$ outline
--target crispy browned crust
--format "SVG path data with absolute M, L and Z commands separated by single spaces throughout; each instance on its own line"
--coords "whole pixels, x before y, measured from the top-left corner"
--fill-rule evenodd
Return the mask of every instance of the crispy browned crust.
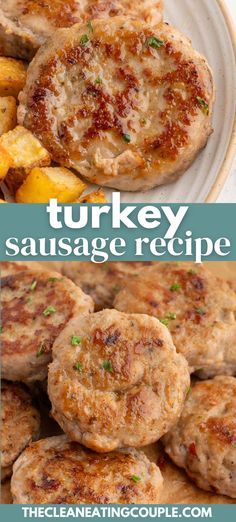
M 100 504 L 119 503 L 123 504 L 136 503 L 157 503 L 162 486 L 162 478 L 158 467 L 147 459 L 143 453 L 133 449 L 126 449 L 103 455 L 96 454 L 68 440 L 65 436 L 47 438 L 33 444 L 25 451 L 15 464 L 12 482 L 12 490 L 14 503 L 28 503 L 79 504 L 83 503 Z M 136 483 L 132 478 L 134 475 L 141 478 Z
M 1 280 L 2 330 L 1 337 L 2 359 L 2 376 L 9 380 L 20 380 L 25 381 L 45 380 L 47 373 L 47 366 L 51 358 L 51 351 L 54 341 L 70 319 L 77 314 L 94 310 L 92 300 L 70 281 L 54 272 L 45 271 L 41 269 L 24 269 L 20 272 L 21 265 L 11 266 L 2 264 L 3 274 Z M 52 313 L 45 312 L 48 307 L 52 307 Z
M 48 390 L 53 409 L 52 414 L 64 431 L 72 439 L 98 452 L 104 452 L 127 446 L 141 447 L 159 439 L 173 424 L 180 414 L 189 385 L 189 375 L 187 363 L 183 357 L 177 354 L 168 331 L 155 319 L 147 316 L 122 314 L 114 310 L 105 310 L 89 316 L 82 316 L 77 320 L 72 320 L 53 346 L 54 361 L 49 367 Z M 74 346 L 72 340 L 75 335 L 80 337 L 79 346 Z
M 40 415 L 36 408 L 33 406 L 31 396 L 25 388 L 19 384 L 2 381 L 1 388 L 1 466 L 3 469 L 3 475 L 5 469 L 9 467 L 11 475 L 11 468 L 14 462 L 20 454 L 30 442 L 38 437 L 40 425 Z
M 191 163 L 199 150 L 204 146 L 211 131 L 211 120 L 213 101 L 213 88 L 211 71 L 205 59 L 192 49 L 188 40 L 172 28 L 164 24 L 153 27 L 143 22 L 117 17 L 106 22 L 95 19 L 92 32 L 87 26 L 75 25 L 71 31 L 62 30 L 39 52 L 29 70 L 27 84 L 21 99 L 20 120 L 39 138 L 55 160 L 59 161 L 62 165 L 73 166 L 92 182 L 129 190 L 147 189 L 174 179 Z M 64 95 L 65 117 L 61 118 L 60 109 L 51 110 L 56 102 L 60 108 L 60 95 L 64 87 L 58 79 L 58 71 L 71 80 L 73 90 L 78 93 L 77 104 L 72 108 Z M 148 91 L 152 99 L 147 109 L 142 109 L 142 103 Z M 160 48 L 155 49 L 147 43 L 155 37 L 160 43 Z M 96 83 L 96 71 L 103 67 L 102 82 Z M 100 152 L 109 148 L 108 136 L 112 142 L 109 152 L 105 156 Z M 208 106 L 207 111 L 198 100 L 203 100 Z M 127 175 L 136 182 L 128 183 Z M 127 135 L 131 137 L 131 143 L 126 143 Z M 83 43 L 84 36 L 88 41 Z M 80 80 L 78 90 L 78 76 Z

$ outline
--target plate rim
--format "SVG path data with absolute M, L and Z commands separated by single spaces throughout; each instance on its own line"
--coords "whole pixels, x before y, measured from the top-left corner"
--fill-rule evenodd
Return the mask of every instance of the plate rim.
M 229 142 L 222 165 L 218 172 L 215 180 L 209 192 L 205 199 L 205 203 L 214 203 L 218 198 L 225 184 L 230 173 L 236 151 L 236 111 L 235 111 L 233 127 Z M 231 40 L 234 53 L 235 60 L 236 62 L 236 29 L 229 10 L 224 0 L 216 0 L 217 3 L 224 17 L 229 33 Z

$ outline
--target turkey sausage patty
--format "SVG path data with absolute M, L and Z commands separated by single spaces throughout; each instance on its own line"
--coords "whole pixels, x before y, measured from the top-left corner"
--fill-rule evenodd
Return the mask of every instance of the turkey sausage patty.
M 69 441 L 66 436 L 59 436 L 50 438 L 31 444 L 14 465 L 14 471 L 12 481 L 12 490 L 14 503 L 27 504 L 107 504 L 114 503 L 127 504 L 154 503 L 158 502 L 160 492 L 162 488 L 162 478 L 159 468 L 148 460 L 144 454 L 134 449 L 125 449 L 107 454 L 96 454 L 87 449 Z
M 177 351 L 181 352 L 187 359 L 192 371 L 200 370 L 199 375 L 204 377 L 218 375 L 226 373 L 232 375 L 236 373 L 236 293 L 228 282 L 215 276 L 202 265 L 195 265 L 187 263 L 157 263 L 153 266 L 140 273 L 138 278 L 130 275 L 125 287 L 118 293 L 114 302 L 114 307 L 121 311 L 125 311 L 129 313 L 145 313 L 156 317 L 164 322 L 168 327 L 172 335 Z
M 5 55 L 19 57 L 28 60 L 32 59 L 36 51 L 55 30 L 55 28 L 70 27 L 76 23 L 81 22 L 95 18 L 112 16 L 125 14 L 149 21 L 154 24 L 159 22 L 162 18 L 163 4 L 163 0 L 135 0 L 135 3 L 127 0 L 50 0 L 49 2 L 36 0 L 0 0 L 0 52 Z
M 126 283 L 126 279 L 130 274 L 134 274 L 138 275 L 140 271 L 148 266 L 152 265 L 152 262 L 109 262 L 100 264 L 96 264 L 91 262 L 67 262 L 61 263 L 61 273 L 65 275 L 81 288 L 84 292 L 92 297 L 94 301 L 96 311 L 113 307 L 113 303 L 117 293 L 121 290 Z
M 184 468 L 188 474 L 197 484 L 200 488 L 236 498 L 236 381 L 234 377 L 221 376 L 209 381 L 195 383 L 189 394 L 182 414 L 177 424 L 164 439 L 166 451 L 177 465 Z
M 4 263 L 2 263 L 3 277 L 1 277 L 1 304 L 2 308 L 1 321 L 2 377 L 11 380 L 18 380 L 27 382 L 45 379 L 47 374 L 47 366 L 51 358 L 51 349 L 54 341 L 66 324 L 73 316 L 94 310 L 91 298 L 85 294 L 69 280 L 58 275 L 58 273 L 35 269 L 22 268 L 19 272 L 19 265 L 11 267 L 13 271 L 9 271 L 9 263 L 6 268 L 7 273 L 4 277 Z
M 171 26 L 162 23 L 154 27 L 142 21 L 132 20 L 125 17 L 116 17 L 106 20 L 94 20 L 91 26 L 77 24 L 71 29 L 61 29 L 40 49 L 28 70 L 26 86 L 20 97 L 19 122 L 32 131 L 41 141 L 50 153 L 53 159 L 62 165 L 74 168 L 91 182 L 128 191 L 147 190 L 157 185 L 173 181 L 191 164 L 199 150 L 204 146 L 211 131 L 211 120 L 213 101 L 213 88 L 212 75 L 206 60 L 193 49 L 188 39 Z
M 1 391 L 1 478 L 2 480 L 11 475 L 13 463 L 25 448 L 32 440 L 36 439 L 39 434 L 40 422 L 40 417 L 38 412 L 32 404 L 31 398 L 28 392 L 22 385 L 8 382 L 2 380 Z
M 170 334 L 156 319 L 142 315 L 126 315 L 113 310 L 106 310 L 93 314 L 80 317 L 70 322 L 54 344 L 53 352 L 54 362 L 49 366 L 48 389 L 52 405 L 52 414 L 64 431 L 71 439 L 99 452 L 104 452 L 127 446 L 143 446 L 155 441 L 170 429 L 180 414 L 189 384 L 189 374 L 187 364 L 184 358 L 176 353 Z

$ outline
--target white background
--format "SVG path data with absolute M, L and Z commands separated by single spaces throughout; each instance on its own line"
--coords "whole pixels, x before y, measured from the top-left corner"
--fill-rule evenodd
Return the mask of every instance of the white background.
M 231 173 L 218 199 L 218 202 L 225 203 L 229 203 L 236 202 L 236 158 L 235 158 L 231 171 Z M 235 25 L 236 27 L 236 0 L 224 0 L 227 5 L 229 9 Z

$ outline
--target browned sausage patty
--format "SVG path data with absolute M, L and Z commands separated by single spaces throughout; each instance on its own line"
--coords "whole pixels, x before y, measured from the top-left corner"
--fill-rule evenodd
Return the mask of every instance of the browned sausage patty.
M 67 262 L 61 263 L 60 271 L 82 289 L 85 293 L 90 295 L 94 301 L 95 305 L 95 310 L 98 311 L 107 308 L 112 308 L 114 300 L 117 294 L 123 287 L 126 283 L 126 279 L 130 274 L 134 275 L 138 275 L 140 271 L 152 265 L 152 263 L 138 262 L 109 262 L 101 264 L 97 264 L 90 262 Z
M 98 452 L 104 452 L 127 446 L 138 447 L 146 445 L 157 440 L 170 429 L 180 414 L 189 385 L 189 373 L 187 363 L 181 355 L 177 354 L 168 330 L 154 318 L 142 315 L 130 315 L 111 310 L 105 310 L 95 314 L 85 315 L 71 321 L 54 344 L 53 353 L 53 363 L 49 366 L 48 385 L 49 396 L 52 404 L 52 414 L 67 435 L 72 439 Z
M 15 464 L 12 482 L 12 490 L 14 503 L 33 504 L 104 504 L 157 503 L 162 487 L 162 478 L 159 468 L 148 460 L 143 453 L 133 449 L 124 449 L 112 453 L 100 455 L 92 452 L 75 443 L 70 442 L 65 435 L 46 439 L 30 445 Z
M 12 466 L 16 459 L 30 442 L 38 437 L 40 426 L 40 416 L 33 404 L 29 393 L 21 384 L 10 383 L 6 381 L 2 381 L 1 388 L 1 479 L 3 480 L 12 473 Z
M 171 26 L 163 23 L 153 27 L 142 20 L 135 20 L 124 17 L 116 17 L 105 20 L 94 20 L 91 26 L 77 24 L 71 29 L 61 29 L 40 49 L 28 70 L 26 86 L 20 97 L 21 103 L 18 114 L 19 122 L 29 129 L 39 138 L 55 160 L 62 165 L 74 168 L 91 182 L 121 190 L 142 191 L 175 180 L 192 162 L 201 148 L 205 145 L 211 130 L 211 121 L 214 93 L 211 71 L 205 59 L 193 49 L 188 39 Z
M 144 452 L 151 462 L 155 462 L 160 469 L 163 477 L 163 487 L 161 493 L 159 502 L 162 504 L 219 504 L 235 504 L 236 500 L 230 498 L 225 496 L 200 489 L 196 485 L 188 476 L 182 468 L 177 467 L 165 452 L 161 443 L 157 443 L 149 446 L 143 449 Z
M 221 376 L 208 381 L 195 383 L 191 389 L 184 407 L 181 417 L 176 425 L 164 439 L 166 451 L 176 464 L 185 469 L 187 473 L 197 484 L 200 488 L 236 498 L 236 378 L 227 376 Z
M 1 304 L 2 308 L 1 321 L 2 377 L 11 380 L 18 380 L 27 382 L 45 379 L 47 374 L 47 366 L 51 359 L 51 349 L 54 341 L 70 319 L 76 315 L 94 310 L 92 300 L 70 281 L 66 278 L 58 277 L 58 273 L 41 270 L 26 269 L 20 272 L 14 265 L 9 273 L 9 265 L 7 265 L 8 274 L 4 277 L 4 263 L 2 263 L 3 273 L 1 280 Z
M 70 27 L 76 23 L 100 17 L 110 17 L 123 14 L 137 17 L 157 24 L 162 19 L 163 4 L 163 0 L 136 0 L 133 3 L 128 0 L 52 0 L 48 1 L 42 0 L 0 0 L 0 52 L 4 55 L 19 57 L 28 60 L 32 59 L 36 51 L 45 41 L 48 37 L 52 35 L 56 28 Z
M 171 333 L 177 350 L 185 356 L 192 371 L 200 370 L 199 375 L 204 377 L 222 374 L 234 375 L 236 371 L 236 292 L 232 284 L 212 274 L 205 266 L 185 263 L 156 263 L 155 265 L 141 272 L 137 278 L 130 275 L 125 287 L 118 293 L 114 302 L 114 307 L 121 311 L 132 313 L 146 313 L 163 321 L 168 327 Z

